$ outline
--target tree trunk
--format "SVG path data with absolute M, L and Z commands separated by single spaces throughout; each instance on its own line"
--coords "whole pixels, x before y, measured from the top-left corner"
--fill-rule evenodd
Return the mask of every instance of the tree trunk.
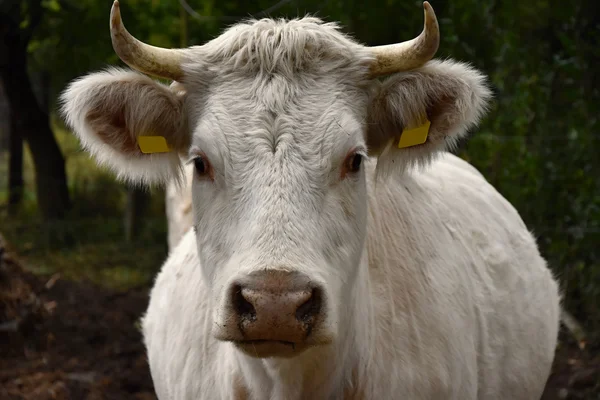
M 8 150 L 9 146 L 10 119 L 10 113 L 9 109 L 8 104 L 2 82 L 0 79 L 0 153 Z
M 44 112 L 49 113 L 50 107 L 51 77 L 49 71 L 45 70 L 41 70 L 35 74 L 32 83 L 33 90 L 37 100 L 40 107 Z
M 38 206 L 43 216 L 48 219 L 62 218 L 69 207 L 69 195 L 66 181 L 65 164 L 64 159 L 50 127 L 48 115 L 40 108 L 32 91 L 23 56 L 20 64 L 15 56 L 7 71 L 2 71 L 12 115 L 15 120 L 16 135 L 21 136 L 26 140 L 33 157 L 36 180 L 36 190 Z
M 10 123 L 9 128 L 9 157 L 8 188 L 9 196 L 8 203 L 9 211 L 12 213 L 16 212 L 22 202 L 24 185 L 23 174 L 23 141 L 18 128 L 16 119 L 13 113 L 11 111 L 9 119 Z
M 0 43 L 0 75 L 3 81 L 12 116 L 15 120 L 14 127 L 19 135 L 26 141 L 33 156 L 36 180 L 36 189 L 38 206 L 43 216 L 48 220 L 59 219 L 64 216 L 70 205 L 65 169 L 64 159 L 51 129 L 48 115 L 39 105 L 32 89 L 31 82 L 27 70 L 27 45 L 29 38 L 20 30 L 19 21 L 10 15 L 0 13 L 0 32 L 2 39 Z
M 8 151 L 8 208 L 11 213 L 16 212 L 22 201 L 24 184 L 23 177 L 23 142 L 16 127 L 16 120 L 10 110 L 2 82 L 0 80 L 0 152 Z

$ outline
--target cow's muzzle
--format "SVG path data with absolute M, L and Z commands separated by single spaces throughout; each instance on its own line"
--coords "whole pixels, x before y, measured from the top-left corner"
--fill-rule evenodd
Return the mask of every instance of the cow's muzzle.
M 232 283 L 228 292 L 226 309 L 228 314 L 224 324 L 216 333 L 217 339 L 233 342 L 239 349 L 252 356 L 259 357 L 271 357 L 276 356 L 287 357 L 296 355 L 310 345 L 319 344 L 318 329 L 323 320 L 324 310 L 323 305 L 325 301 L 322 288 L 313 282 L 305 275 L 300 273 L 275 270 L 264 270 L 249 275 Z

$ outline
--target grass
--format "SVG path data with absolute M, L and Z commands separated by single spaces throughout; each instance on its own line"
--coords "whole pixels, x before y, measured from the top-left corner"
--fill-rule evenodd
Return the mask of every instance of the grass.
M 24 202 L 18 213 L 9 214 L 4 206 L 8 200 L 7 184 L 8 154 L 0 150 L 0 230 L 20 257 L 26 267 L 35 273 L 44 275 L 58 273 L 63 277 L 74 280 L 88 280 L 106 287 L 126 289 L 150 284 L 167 254 L 166 219 L 164 209 L 164 196 L 162 190 L 152 190 L 139 235 L 132 243 L 126 243 L 123 218 L 128 186 L 117 181 L 111 173 L 97 166 L 87 153 L 81 150 L 78 140 L 62 126 L 56 123 L 53 127 L 56 138 L 65 158 L 69 189 L 74 208 L 64 220 L 49 224 L 43 222 L 37 213 L 33 161 L 30 153 L 26 146 L 24 157 Z

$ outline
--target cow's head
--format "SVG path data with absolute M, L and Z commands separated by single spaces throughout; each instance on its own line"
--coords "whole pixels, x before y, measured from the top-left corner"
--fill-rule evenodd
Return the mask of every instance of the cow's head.
M 422 34 L 412 41 L 374 48 L 362 46 L 340 32 L 336 26 L 311 17 L 287 21 L 266 19 L 237 24 L 205 45 L 176 50 L 155 48 L 137 41 L 123 27 L 117 1 L 111 13 L 111 34 L 115 51 L 132 69 L 175 81 L 168 87 L 140 73 L 115 69 L 92 74 L 71 83 L 62 96 L 64 115 L 87 150 L 121 177 L 134 182 L 160 183 L 179 178 L 182 157 L 196 167 L 192 188 L 197 246 L 214 316 L 214 334 L 219 340 L 233 341 L 239 349 L 257 357 L 294 355 L 307 346 L 331 343 L 342 333 L 356 300 L 357 275 L 366 268 L 367 178 L 377 163 L 378 181 L 390 174 L 402 174 L 408 165 L 423 164 L 437 152 L 451 146 L 481 117 L 490 94 L 481 74 L 463 64 L 449 61 L 430 61 L 439 46 L 439 30 L 432 7 L 425 1 L 425 26 Z M 429 121 L 419 134 L 412 130 Z

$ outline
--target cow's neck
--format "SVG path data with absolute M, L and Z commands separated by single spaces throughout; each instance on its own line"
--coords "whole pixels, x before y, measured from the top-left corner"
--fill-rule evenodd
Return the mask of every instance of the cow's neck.
M 358 383 L 365 385 L 364 373 L 368 367 L 369 349 L 372 342 L 372 324 L 370 285 L 366 263 L 361 268 L 354 287 L 351 291 L 353 297 L 339 322 L 344 329 L 340 329 L 340 337 L 330 346 L 313 348 L 294 358 L 288 359 L 257 359 L 246 356 L 236 351 L 236 357 L 242 377 L 235 380 L 243 385 L 248 399 L 278 399 L 331 398 L 349 400 L 363 399 L 361 394 L 365 387 L 359 388 Z

